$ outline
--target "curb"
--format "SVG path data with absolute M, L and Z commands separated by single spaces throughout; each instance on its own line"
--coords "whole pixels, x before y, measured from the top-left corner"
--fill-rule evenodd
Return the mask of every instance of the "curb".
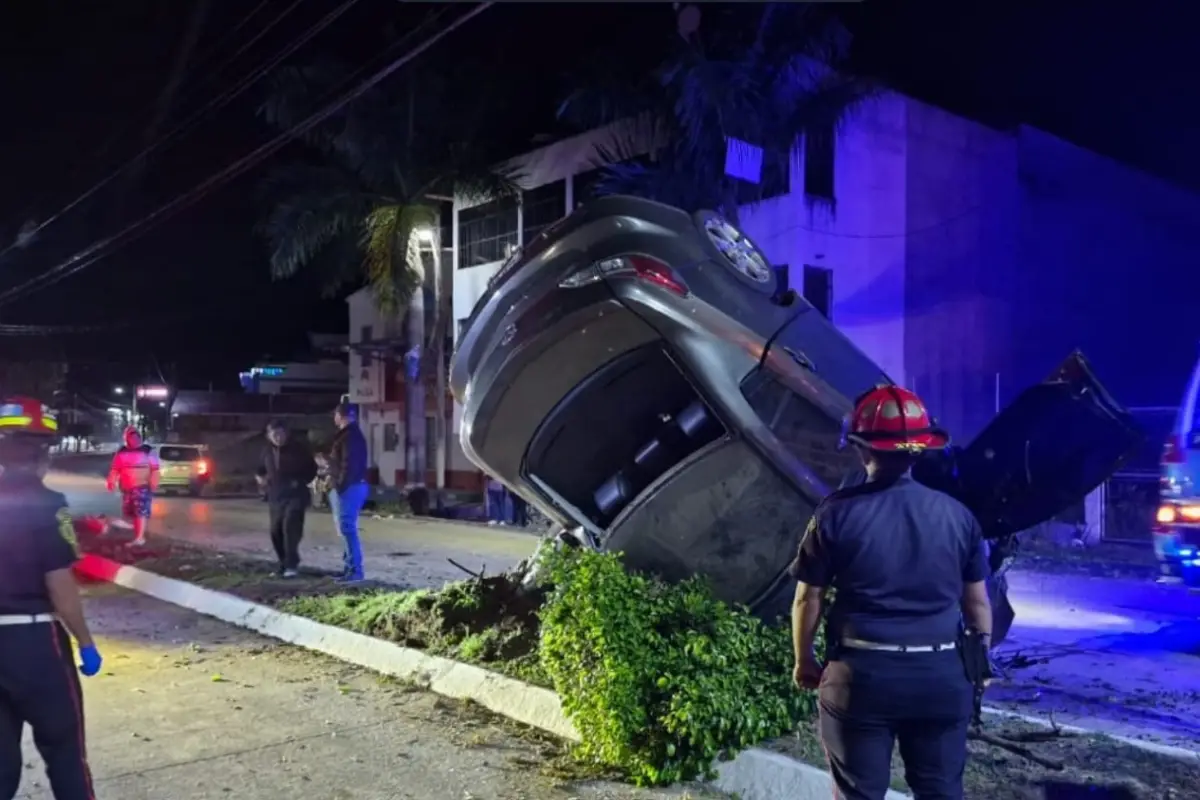
M 496 713 L 570 741 L 578 741 L 580 736 L 563 711 L 558 696 L 548 689 L 532 686 L 496 673 L 272 609 L 228 594 L 167 577 L 87 553 L 77 562 L 76 571 L 85 577 L 114 584 L 228 623 L 387 675 L 413 680 L 419 685 L 444 696 L 471 700 Z M 773 752 L 756 748 L 741 752 L 735 759 L 717 765 L 718 776 L 712 785 L 743 800 L 777 800 L 782 796 L 797 800 L 827 800 L 833 793 L 832 781 L 826 771 Z M 899 800 L 909 796 L 889 790 L 887 800 Z

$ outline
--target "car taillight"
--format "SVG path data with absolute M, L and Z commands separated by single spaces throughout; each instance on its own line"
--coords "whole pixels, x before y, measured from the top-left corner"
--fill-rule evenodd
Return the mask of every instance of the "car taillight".
M 669 265 L 657 259 L 642 255 L 628 255 L 603 260 L 578 271 L 560 282 L 560 288 L 578 288 L 611 278 L 630 278 L 656 285 L 682 297 L 686 297 L 689 293 L 687 286 Z
M 1175 435 L 1170 435 L 1164 444 L 1161 463 L 1165 464 L 1180 464 L 1185 462 L 1186 455 L 1184 447 L 1179 436 Z
M 206 475 L 209 470 L 209 463 L 205 460 L 202 459 L 196 462 L 196 466 L 197 474 L 202 475 Z
M 1186 523 L 1193 523 L 1200 522 L 1200 505 L 1188 504 L 1183 505 L 1171 504 L 1163 504 L 1157 509 L 1155 521 L 1160 524 L 1169 524 L 1181 522 Z

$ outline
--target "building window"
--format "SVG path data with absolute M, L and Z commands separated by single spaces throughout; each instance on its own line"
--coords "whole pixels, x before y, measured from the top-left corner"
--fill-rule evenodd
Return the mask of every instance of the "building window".
M 522 204 L 523 242 L 527 245 L 547 227 L 566 215 L 566 181 L 565 179 L 544 185 L 523 193 Z
M 833 274 L 831 269 L 817 266 L 805 265 L 803 277 L 803 296 L 812 305 L 827 319 L 832 320 L 833 293 Z
M 383 427 L 383 451 L 389 453 L 397 451 L 399 444 L 398 426 L 394 423 L 385 423 Z
M 364 325 L 360 331 L 360 342 L 370 342 L 373 336 L 373 330 L 371 325 Z
M 516 197 L 502 197 L 459 212 L 459 269 L 468 268 L 505 259 L 517 244 L 518 234 L 518 202 Z
M 800 462 L 814 473 L 831 489 L 837 488 L 845 477 L 858 466 L 853 448 L 841 448 L 841 421 L 824 412 L 785 385 L 769 372 L 761 370 L 751 375 L 743 386 L 743 393 L 751 407 L 780 441 Z
M 806 196 L 830 200 L 834 199 L 835 148 L 836 140 L 834 128 L 830 125 L 812 129 L 804 135 L 804 192 Z

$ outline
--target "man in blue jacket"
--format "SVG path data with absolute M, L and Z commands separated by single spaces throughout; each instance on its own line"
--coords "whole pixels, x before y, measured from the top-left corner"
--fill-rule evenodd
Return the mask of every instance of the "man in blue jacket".
M 340 580 L 344 583 L 361 582 L 364 578 L 362 552 L 357 520 L 369 493 L 366 481 L 368 465 L 368 450 L 366 440 L 357 423 L 357 409 L 353 404 L 343 403 L 334 410 L 334 422 L 338 429 L 333 439 L 329 454 L 329 472 L 332 485 L 330 504 L 336 515 L 339 532 L 344 540 L 344 571 Z

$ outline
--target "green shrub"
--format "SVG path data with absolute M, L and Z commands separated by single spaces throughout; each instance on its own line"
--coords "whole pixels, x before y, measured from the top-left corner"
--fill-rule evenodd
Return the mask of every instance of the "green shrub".
M 625 770 L 637 785 L 659 785 L 713 775 L 713 760 L 788 732 L 816 712 L 813 693 L 796 691 L 791 680 L 793 655 L 789 630 L 766 626 L 751 615 L 717 600 L 702 579 L 672 585 L 625 571 L 617 555 L 574 550 L 547 553 L 544 565 L 547 582 L 554 587 L 541 612 L 540 661 L 582 738 L 576 754 L 584 760 Z

